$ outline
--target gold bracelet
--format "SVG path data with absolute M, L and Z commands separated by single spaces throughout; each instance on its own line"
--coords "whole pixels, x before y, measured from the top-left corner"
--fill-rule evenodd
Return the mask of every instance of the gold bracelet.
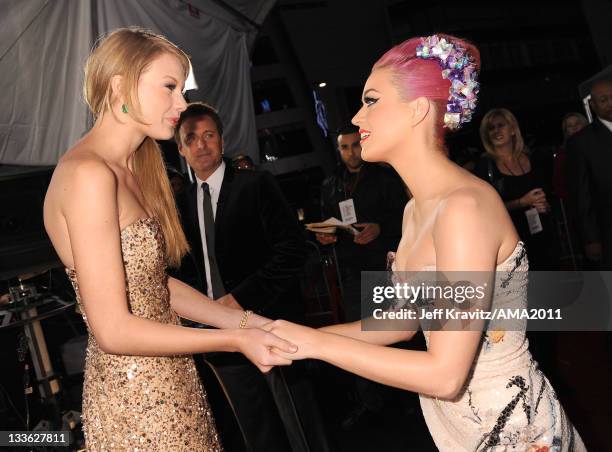
M 245 328 L 249 317 L 252 312 L 251 310 L 245 310 L 244 312 L 241 320 L 239 326 L 240 329 L 244 329 Z

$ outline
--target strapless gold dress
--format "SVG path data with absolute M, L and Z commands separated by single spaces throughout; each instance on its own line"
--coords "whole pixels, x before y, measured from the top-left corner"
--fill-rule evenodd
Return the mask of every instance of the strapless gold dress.
M 130 356 L 107 354 L 100 349 L 89 327 L 79 291 L 77 271 L 66 269 L 72 283 L 89 333 L 84 378 L 82 416 L 87 451 L 112 451 L 116 450 L 145 451 L 222 451 L 207 399 L 191 356 L 172 356 L 164 357 Z M 121 243 L 127 288 L 127 297 L 130 311 L 134 315 L 166 324 L 179 324 L 179 319 L 170 304 L 165 261 L 165 244 L 160 225 L 154 217 L 137 221 L 121 230 Z

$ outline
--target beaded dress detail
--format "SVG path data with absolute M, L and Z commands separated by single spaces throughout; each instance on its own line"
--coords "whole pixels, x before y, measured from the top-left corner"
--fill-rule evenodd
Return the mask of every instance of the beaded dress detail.
M 467 380 L 458 397 L 451 401 L 423 395 L 419 395 L 422 411 L 430 432 L 438 449 L 443 452 L 471 451 L 572 452 L 586 451 L 581 438 L 566 416 L 554 390 L 530 354 L 525 333 L 526 320 L 517 320 L 512 326 L 512 331 L 490 327 L 485 331 Z M 519 242 L 510 256 L 497 266 L 491 310 L 498 308 L 527 308 L 528 261 L 524 244 Z M 429 346 L 430 331 L 423 331 Z M 425 267 L 423 271 L 436 271 L 435 266 Z M 388 259 L 394 260 L 393 252 Z
M 182 356 L 149 357 L 106 354 L 100 349 L 87 322 L 86 312 L 80 297 L 77 273 L 71 269 L 65 269 L 72 284 L 89 333 L 84 378 L 82 416 L 87 451 L 110 451 L 118 450 L 143 451 L 222 451 L 213 418 L 192 357 Z M 161 323 L 179 325 L 179 318 L 170 306 L 165 259 L 165 244 L 160 225 L 154 217 L 136 221 L 121 231 L 121 245 L 125 271 L 129 308 L 132 314 Z

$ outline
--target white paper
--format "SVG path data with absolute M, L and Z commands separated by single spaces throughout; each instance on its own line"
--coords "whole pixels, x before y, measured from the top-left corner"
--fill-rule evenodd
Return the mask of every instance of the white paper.
M 339 227 L 347 230 L 353 234 L 357 234 L 360 232 L 349 224 L 343 222 L 334 217 L 331 217 L 326 220 L 322 222 L 306 224 L 306 228 L 310 230 L 316 231 L 322 229 L 332 227 Z M 324 232 L 323 230 L 319 232 Z
M 525 213 L 528 223 L 530 234 L 533 235 L 542 231 L 543 228 L 539 214 L 536 208 L 532 208 L 525 211 Z
M 352 198 L 344 201 L 339 202 L 339 207 L 343 224 L 352 224 L 357 221 L 355 208 L 354 203 Z

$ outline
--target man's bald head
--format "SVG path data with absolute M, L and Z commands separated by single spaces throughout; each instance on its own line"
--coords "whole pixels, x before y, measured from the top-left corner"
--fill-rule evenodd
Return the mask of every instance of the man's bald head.
M 596 115 L 600 118 L 612 122 L 612 79 L 610 78 L 596 80 L 591 87 L 591 106 Z

